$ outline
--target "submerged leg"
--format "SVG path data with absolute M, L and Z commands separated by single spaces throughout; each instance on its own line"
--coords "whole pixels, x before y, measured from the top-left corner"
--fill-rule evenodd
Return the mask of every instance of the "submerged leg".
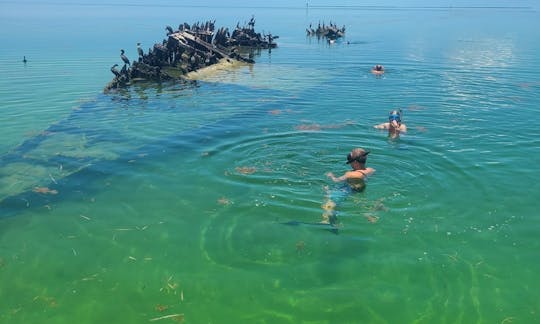
M 328 197 L 327 199 L 321 206 L 323 210 L 321 223 L 326 224 L 335 224 L 337 220 L 335 208 L 336 207 L 336 203 L 330 199 Z

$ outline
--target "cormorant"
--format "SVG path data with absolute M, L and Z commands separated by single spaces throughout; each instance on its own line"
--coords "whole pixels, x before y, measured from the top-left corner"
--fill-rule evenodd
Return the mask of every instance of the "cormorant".
M 125 52 L 122 48 L 121 51 L 121 58 L 125 64 L 130 65 L 130 62 L 126 55 L 124 54 Z
M 111 68 L 110 70 L 115 76 L 119 78 L 121 75 L 121 73 L 115 68 L 119 65 L 118 64 L 114 64 Z
M 141 62 L 143 58 L 144 55 L 143 50 L 140 45 L 142 44 L 138 43 L 137 44 L 137 49 L 139 57 L 139 62 Z
M 174 33 L 174 32 L 171 26 L 166 26 L 165 30 L 166 29 L 168 31 L 167 36 Z

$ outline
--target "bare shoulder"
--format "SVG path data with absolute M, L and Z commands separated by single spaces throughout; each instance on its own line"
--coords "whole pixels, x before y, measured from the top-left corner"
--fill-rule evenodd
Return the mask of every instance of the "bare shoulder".
M 373 175 L 371 174 L 375 173 L 376 170 L 373 168 L 369 167 L 367 168 L 364 170 L 363 170 L 365 175 L 368 176 Z

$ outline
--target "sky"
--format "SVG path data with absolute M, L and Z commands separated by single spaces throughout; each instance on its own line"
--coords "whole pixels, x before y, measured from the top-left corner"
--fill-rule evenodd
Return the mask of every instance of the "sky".
M 490 7 L 532 7 L 537 9 L 540 1 L 536 0 L 342 0 L 338 1 L 326 0 L 223 0 L 156 0 L 152 1 L 146 0 L 0 0 L 0 4 L 6 3 L 67 4 L 83 3 L 92 4 L 162 5 L 185 6 L 234 6 L 247 7 L 254 6 L 258 7 L 262 6 L 275 7 L 305 7 L 306 5 L 313 6 L 377 6 L 414 7 L 418 6 L 423 7 L 458 7 L 462 6 L 471 7 L 481 7 L 485 6 Z
M 484 7 L 525 8 L 536 13 L 540 10 L 540 0 L 336 0 L 232 0 L 0 0 L 0 27 L 2 27 L 2 18 L 16 19 L 23 16 L 40 18 L 44 16 L 50 17 L 59 15 L 63 12 L 69 12 L 71 8 L 79 10 L 81 5 L 86 8 L 85 12 L 89 14 L 95 11 L 103 14 L 103 4 L 110 8 L 111 15 L 118 14 L 122 7 L 130 8 L 145 7 L 169 7 L 178 9 L 183 7 L 246 8 L 263 8 L 267 7 L 278 8 L 303 8 L 307 7 L 324 9 L 326 7 L 363 7 L 367 9 L 390 8 L 433 8 Z

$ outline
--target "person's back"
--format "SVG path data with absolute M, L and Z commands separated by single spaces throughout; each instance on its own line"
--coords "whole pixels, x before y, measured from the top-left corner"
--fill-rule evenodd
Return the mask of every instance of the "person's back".
M 347 179 L 347 183 L 352 190 L 356 192 L 360 192 L 364 190 L 366 186 L 365 177 L 357 178 L 351 178 Z
M 347 155 L 347 164 L 350 164 L 353 170 L 347 171 L 340 177 L 336 177 L 331 171 L 326 174 L 333 182 L 346 182 L 349 190 L 345 191 L 342 189 L 338 189 L 333 191 L 327 190 L 326 200 L 322 207 L 324 211 L 322 217 L 322 223 L 335 224 L 337 220 L 335 213 L 336 200 L 341 199 L 345 196 L 344 194 L 350 193 L 350 191 L 359 192 L 364 190 L 366 186 L 365 182 L 367 177 L 375 172 L 375 169 L 365 166 L 367 156 L 370 152 L 360 148 L 355 148 Z

